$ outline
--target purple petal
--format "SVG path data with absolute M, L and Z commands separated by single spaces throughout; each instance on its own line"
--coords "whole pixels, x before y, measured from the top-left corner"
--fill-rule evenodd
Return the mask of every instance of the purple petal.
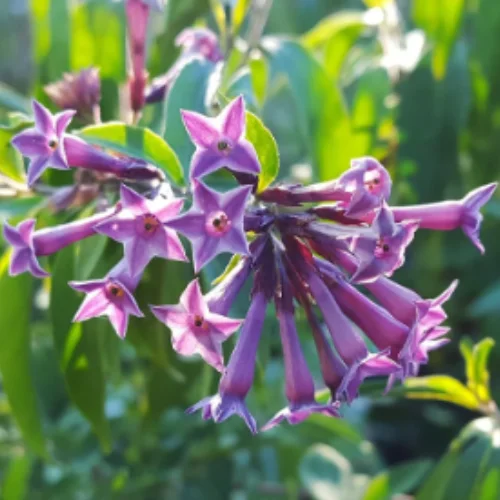
M 150 306 L 151 309 L 156 318 L 167 326 L 172 330 L 177 329 L 185 329 L 188 324 L 189 314 L 181 307 L 177 305 L 167 305 L 163 306 Z
M 28 170 L 28 175 L 27 182 L 30 187 L 39 179 L 48 166 L 48 158 L 39 156 L 31 160 Z
M 204 234 L 205 232 L 205 224 L 206 218 L 204 214 L 195 210 L 190 210 L 190 211 L 174 219 L 169 220 L 165 224 L 165 226 L 181 233 L 190 239 L 195 239 Z
M 201 182 L 197 182 L 196 186 L 194 190 L 194 205 L 198 210 L 202 211 L 207 214 L 211 212 L 217 211 L 221 209 L 221 204 L 223 197 L 216 191 L 209 188 Z
M 84 281 L 81 282 L 77 281 L 71 281 L 68 283 L 70 287 L 77 291 L 86 293 L 90 293 L 102 289 L 107 282 L 104 278 L 100 280 Z
M 125 338 L 128 326 L 129 316 L 126 311 L 116 305 L 111 303 L 108 312 L 108 316 L 111 323 L 117 334 L 121 339 Z
M 121 213 L 104 221 L 95 226 L 95 231 L 108 236 L 116 241 L 123 242 L 128 240 L 137 236 L 136 225 L 135 221 L 128 218 L 126 218 L 126 214 Z
M 28 157 L 45 156 L 50 154 L 50 149 L 48 145 L 47 138 L 35 129 L 33 127 L 18 134 L 11 140 L 11 144 L 23 155 Z
M 218 253 L 228 252 L 234 254 L 249 255 L 249 245 L 242 226 L 238 228 L 233 226 L 220 240 L 220 244 L 218 249 Z
M 153 238 L 151 238 L 149 243 L 152 251 L 158 256 L 165 259 L 186 262 L 188 261 L 184 248 L 176 232 L 163 226 L 162 228 L 157 229 L 156 233 Z
M 189 329 L 185 329 L 180 332 L 176 332 L 172 336 L 172 346 L 176 352 L 184 356 L 192 356 L 198 352 L 198 340 L 192 333 Z
M 168 200 L 166 201 L 162 199 L 159 203 L 155 200 L 152 202 L 153 208 L 151 211 L 161 222 L 165 222 L 174 217 L 178 215 L 184 204 L 184 199 L 180 198 L 178 199 Z
M 134 215 L 141 214 L 149 212 L 146 202 L 146 199 L 140 195 L 135 191 L 123 184 L 122 184 L 120 188 L 120 197 L 123 207 L 131 211 Z
M 121 281 L 115 280 L 121 287 L 124 293 L 123 297 L 121 299 L 121 305 L 126 313 L 138 317 L 144 317 L 144 315 L 139 308 L 137 303 L 133 295 L 130 291 L 127 286 L 120 282 Z
M 190 179 L 197 179 L 207 175 L 225 166 L 229 166 L 229 156 L 226 156 L 210 149 L 198 148 L 192 156 L 190 168 Z
M 224 370 L 224 359 L 222 353 L 222 348 L 220 342 L 217 342 L 212 336 L 209 335 L 205 336 L 201 336 L 197 337 L 197 349 L 200 355 L 205 362 L 214 368 L 218 371 L 222 373 Z
M 222 199 L 223 209 L 231 221 L 238 220 L 242 220 L 243 218 L 248 200 L 252 192 L 252 186 L 245 186 L 231 190 L 224 194 Z
M 372 224 L 372 226 L 379 234 L 384 235 L 388 235 L 393 233 L 395 225 L 394 218 L 392 212 L 385 202 L 379 210 Z
M 21 235 L 18 229 L 15 228 L 6 222 L 5 221 L 3 228 L 3 234 L 5 239 L 10 245 L 15 246 L 24 247 L 26 244 L 26 242 Z M 32 218 L 33 224 L 36 222 Z
M 50 276 L 50 274 L 43 269 L 38 262 L 38 261 L 34 255 L 32 255 L 32 256 L 29 263 L 29 269 L 32 275 L 40 279 Z
M 226 338 L 233 334 L 241 325 L 243 320 L 235 319 L 220 315 L 218 314 L 210 313 L 205 315 L 205 319 L 209 324 Z
M 182 294 L 180 298 L 180 303 L 189 313 L 193 314 L 197 314 L 205 316 L 208 311 L 199 283 L 198 278 L 190 282 Z
M 192 140 L 195 145 L 205 148 L 210 148 L 216 143 L 220 136 L 220 133 L 214 125 L 214 121 L 198 113 L 185 110 L 181 110 L 181 116 L 187 131 Z
M 237 143 L 244 133 L 245 131 L 245 103 L 243 98 L 241 95 L 231 102 L 222 112 L 219 118 L 222 124 L 222 129 L 224 136 Z
M 79 322 L 104 315 L 110 305 L 110 303 L 102 287 L 91 292 L 86 296 L 79 309 L 74 316 L 73 322 Z M 79 289 L 69 283 L 74 288 L 78 290 Z
M 72 110 L 68 110 L 56 114 L 54 117 L 55 123 L 55 129 L 56 135 L 60 138 L 63 134 L 70 123 L 72 119 L 75 115 L 76 111 Z
M 124 253 L 130 272 L 132 276 L 137 276 L 142 273 L 153 257 L 154 256 L 148 241 L 140 237 L 136 237 L 128 240 L 124 243 Z
M 55 169 L 62 170 L 66 170 L 70 168 L 68 164 L 67 156 L 61 144 L 52 154 L 48 160 L 48 165 Z
M 210 262 L 220 253 L 219 249 L 220 239 L 215 237 L 204 236 L 206 237 L 192 239 L 194 267 L 195 271 L 197 274 L 204 266 Z
M 31 258 L 32 260 L 32 253 L 30 249 L 25 248 L 13 253 L 11 257 L 9 271 L 9 276 L 16 276 L 25 272 L 29 269 Z
M 33 99 L 32 105 L 35 121 L 35 126 L 39 132 L 47 137 L 55 133 L 55 130 L 53 117 L 49 110 L 37 101 Z
M 247 139 L 241 139 L 239 143 L 234 146 L 227 157 L 226 165 L 232 170 L 239 172 L 252 174 L 256 175 L 260 173 L 261 169 L 260 163 L 254 146 Z

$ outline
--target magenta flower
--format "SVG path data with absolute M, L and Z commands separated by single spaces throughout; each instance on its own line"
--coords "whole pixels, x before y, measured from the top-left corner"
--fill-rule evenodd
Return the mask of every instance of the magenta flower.
M 245 234 L 243 222 L 246 205 L 250 196 L 252 188 L 248 186 L 237 188 L 222 194 L 210 189 L 201 182 L 197 182 L 194 191 L 194 199 L 192 208 L 184 214 L 167 222 L 167 226 L 183 234 L 190 239 L 193 247 L 194 267 L 196 273 L 218 255 L 225 252 L 236 254 L 249 254 L 249 248 Z
M 50 228 L 34 231 L 35 219 L 29 219 L 20 223 L 14 228 L 5 222 L 3 230 L 5 239 L 12 246 L 13 251 L 10 263 L 9 274 L 13 276 L 29 271 L 36 277 L 42 278 L 50 275 L 39 265 L 38 257 L 53 254 L 71 244 L 96 234 L 94 227 L 99 223 L 110 217 L 116 210 L 112 209 L 87 218 Z
M 483 217 L 479 210 L 490 200 L 499 183 L 493 183 L 477 188 L 471 192 L 461 200 L 457 201 L 447 201 L 423 205 L 400 207 L 391 207 L 395 220 L 397 221 L 418 220 L 420 228 L 438 230 L 444 231 L 451 230 L 461 227 L 462 229 L 476 247 L 484 254 L 485 249 L 480 240 L 479 235 L 480 228 Z
M 159 196 L 153 200 L 149 200 L 122 184 L 121 189 L 121 211 L 114 216 L 96 226 L 96 231 L 124 244 L 125 261 L 132 276 L 140 274 L 152 259 L 157 256 L 165 259 L 183 261 L 187 260 L 183 247 L 175 231 L 166 227 L 164 224 L 178 214 L 183 204 L 183 199 L 165 199 Z
M 181 111 L 184 124 L 191 139 L 196 146 L 196 150 L 192 158 L 190 174 L 191 179 L 197 179 L 224 167 L 236 172 L 256 175 L 260 174 L 260 165 L 254 146 L 245 137 L 246 120 L 245 115 L 245 105 L 242 95 L 234 100 L 215 118 L 209 118 L 197 113 L 185 110 Z
M 35 125 L 33 128 L 29 128 L 21 132 L 14 137 L 11 142 L 14 147 L 23 155 L 31 159 L 30 165 L 28 171 L 28 185 L 31 186 L 38 180 L 45 170 L 49 167 L 61 170 L 69 170 L 64 141 L 65 132 L 76 111 L 66 111 L 53 115 L 41 104 L 33 99 L 32 106 L 34 115 Z
M 126 273 L 125 266 L 121 260 L 108 274 L 106 278 L 99 280 L 93 280 L 82 282 L 73 281 L 68 283 L 72 288 L 78 291 L 86 293 L 87 295 L 74 317 L 73 322 L 80 322 L 96 317 L 107 316 L 118 336 L 123 339 L 125 337 L 128 325 L 129 316 L 143 317 L 144 315 L 140 310 L 132 294 L 138 283 L 138 279 L 133 279 Z
M 242 321 L 211 312 L 202 294 L 198 279 L 194 279 L 187 287 L 180 298 L 180 303 L 176 305 L 152 306 L 151 308 L 156 317 L 170 328 L 172 332 L 172 346 L 180 355 L 190 356 L 198 352 L 204 360 L 219 371 L 223 371 L 224 363 L 221 344 L 238 329 Z
M 363 157 L 351 160 L 351 168 L 344 173 L 336 182 L 337 188 L 341 188 L 346 192 L 351 194 L 349 201 L 340 204 L 346 211 L 346 216 L 355 217 L 380 207 L 383 203 L 389 199 L 391 193 L 392 183 L 390 176 L 386 169 L 373 157 Z
M 403 265 L 405 248 L 410 244 L 419 225 L 418 221 L 409 220 L 399 223 L 395 223 L 392 213 L 388 206 L 384 204 L 379 210 L 372 223 L 372 233 L 365 233 L 354 239 L 352 249 L 359 262 L 358 268 L 352 277 L 353 282 L 366 282 L 373 281 L 382 275 L 391 276 L 394 271 Z

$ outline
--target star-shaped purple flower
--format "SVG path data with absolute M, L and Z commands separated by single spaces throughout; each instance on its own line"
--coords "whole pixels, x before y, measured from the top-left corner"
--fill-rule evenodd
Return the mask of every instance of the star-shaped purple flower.
M 129 315 L 140 317 L 144 316 L 140 310 L 132 294 L 131 288 L 136 288 L 129 283 L 126 285 L 127 277 L 118 273 L 116 277 L 112 276 L 113 272 L 104 279 L 81 282 L 70 282 L 69 285 L 75 290 L 86 293 L 87 295 L 76 314 L 73 320 L 75 322 L 81 322 L 95 317 L 108 316 L 113 327 L 120 338 L 125 338 L 128 325 Z
M 170 260 L 187 261 L 183 247 L 175 231 L 166 227 L 164 223 L 177 216 L 183 204 L 183 199 L 165 199 L 161 197 L 150 200 L 145 198 L 126 186 L 121 185 L 121 202 L 122 208 L 120 212 L 96 226 L 96 231 L 124 244 L 124 253 L 128 268 L 132 276 L 136 276 L 140 274 L 155 255 Z
M 5 239 L 12 247 L 13 251 L 10 262 L 9 275 L 14 276 L 29 271 L 34 276 L 38 278 L 43 278 L 50 275 L 40 265 L 38 261 L 33 239 L 34 227 L 36 223 L 35 219 L 29 219 L 22 222 L 15 228 L 5 222 L 3 230 Z
M 351 160 L 351 168 L 344 173 L 336 182 L 337 189 L 342 189 L 351 194 L 351 199 L 347 202 L 341 202 L 341 204 L 346 210 L 346 215 L 353 217 L 362 215 L 381 206 L 383 202 L 388 200 L 391 193 L 392 183 L 390 175 L 384 167 L 373 157 L 363 157 Z
M 180 354 L 188 357 L 198 352 L 204 360 L 219 371 L 223 371 L 224 363 L 221 344 L 238 329 L 242 321 L 211 312 L 202 294 L 198 280 L 196 279 L 190 283 L 182 294 L 178 305 L 151 306 L 151 308 L 156 317 L 170 328 L 172 332 L 172 346 Z
M 251 186 L 240 187 L 221 194 L 207 187 L 202 182 L 197 182 L 193 194 L 194 199 L 192 208 L 184 214 L 167 222 L 167 226 L 183 234 L 190 239 L 193 247 L 194 267 L 196 273 L 218 255 L 225 252 L 236 254 L 249 254 L 249 249 L 243 225 L 245 208 L 252 190 Z
M 419 222 L 410 220 L 395 224 L 393 215 L 389 207 L 384 203 L 377 213 L 371 227 L 373 232 L 363 234 L 353 240 L 352 250 L 359 262 L 358 268 L 352 277 L 352 281 L 357 283 L 373 281 L 383 274 L 389 276 L 404 263 L 404 253 L 407 247 L 413 239 L 415 233 L 419 226 Z
M 63 141 L 65 131 L 76 112 L 71 110 L 61 112 L 54 115 L 37 101 L 33 100 L 32 105 L 35 123 L 35 127 L 27 129 L 16 135 L 11 141 L 12 145 L 18 149 L 21 154 L 31 159 L 30 165 L 28 171 L 28 185 L 32 186 L 39 178 L 48 167 L 63 170 L 69 169 L 69 167 Z
M 183 110 L 181 111 L 184 124 L 191 139 L 196 146 L 196 150 L 192 158 L 190 176 L 193 180 L 199 178 L 224 167 L 236 172 L 256 175 L 260 174 L 260 164 L 254 146 L 245 137 L 246 120 L 245 115 L 245 105 L 242 95 L 232 102 L 215 118 L 210 118 L 194 112 Z

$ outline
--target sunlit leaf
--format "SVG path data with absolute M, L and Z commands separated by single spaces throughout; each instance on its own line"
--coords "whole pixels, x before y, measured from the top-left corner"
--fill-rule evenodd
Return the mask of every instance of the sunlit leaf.
M 19 500 L 27 498 L 30 477 L 33 465 L 33 459 L 27 455 L 17 456 L 12 458 L 8 466 L 4 478 L 3 476 L 2 495 L 3 500 Z

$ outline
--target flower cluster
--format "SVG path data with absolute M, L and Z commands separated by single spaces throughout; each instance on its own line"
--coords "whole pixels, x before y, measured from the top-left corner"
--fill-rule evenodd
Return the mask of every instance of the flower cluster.
M 391 279 L 392 274 L 404 264 L 406 250 L 418 229 L 449 230 L 461 228 L 480 251 L 485 251 L 479 239 L 481 208 L 495 192 L 496 183 L 480 187 L 461 200 L 402 207 L 390 206 L 391 176 L 374 157 L 357 158 L 339 179 L 307 186 L 279 184 L 257 191 L 261 167 L 254 145 L 246 139 L 246 113 L 243 97 L 236 98 L 215 118 L 183 110 L 183 122 L 195 148 L 190 167 L 190 186 L 176 198 L 171 190 L 152 189 L 142 194 L 122 182 L 148 180 L 168 184 L 152 166 L 128 158 L 112 156 L 65 132 L 74 113 L 68 110 L 54 116 L 37 102 L 33 103 L 35 126 L 18 134 L 11 143 L 30 160 L 28 183 L 35 184 L 47 167 L 63 169 L 78 167 L 114 175 L 121 184 L 117 204 L 92 216 L 52 228 L 35 230 L 35 220 L 25 220 L 15 227 L 5 224 L 4 236 L 13 249 L 9 273 L 14 275 L 27 271 L 40 278 L 47 276 L 38 259 L 99 232 L 124 245 L 123 258 L 103 279 L 69 283 L 72 288 L 86 295 L 73 321 L 81 321 L 106 315 L 121 339 L 126 336 L 129 315 L 143 317 L 133 294 L 152 258 L 188 261 L 179 233 L 191 242 L 195 272 L 201 272 L 220 253 L 236 256 L 233 267 L 214 288 L 204 295 L 198 279 L 191 281 L 176 304 L 151 305 L 152 314 L 170 329 L 173 348 L 184 357 L 197 354 L 222 374 L 218 392 L 189 408 L 188 413 L 201 410 L 203 418 L 220 422 L 234 414 L 241 416 L 253 433 L 258 425 L 244 402 L 253 382 L 257 352 L 267 308 L 274 306 L 279 325 L 285 367 L 287 407 L 276 414 L 262 429 L 269 429 L 285 419 L 294 425 L 316 412 L 338 418 L 340 403 L 353 401 L 366 377 L 385 376 L 390 388 L 397 380 L 416 375 L 431 351 L 447 343 L 444 305 L 458 285 L 455 281 L 437 298 L 426 299 Z M 315 401 L 315 383 L 303 354 L 295 320 L 296 308 L 302 309 L 309 323 L 324 383 L 332 395 L 328 404 Z M 223 168 L 245 184 L 220 193 L 208 186 L 207 175 Z M 253 282 L 248 312 L 244 319 L 231 318 L 231 307 L 248 280 Z M 238 331 L 235 347 L 226 365 L 221 344 Z M 186 200 L 190 208 L 182 211 Z

